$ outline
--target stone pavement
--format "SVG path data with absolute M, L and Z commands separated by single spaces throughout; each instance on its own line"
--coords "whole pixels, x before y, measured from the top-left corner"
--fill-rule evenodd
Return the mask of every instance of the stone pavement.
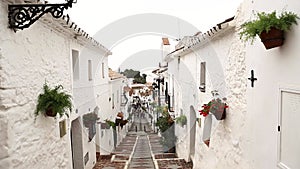
M 146 118 L 141 118 L 135 115 L 134 122 L 130 130 L 119 146 L 117 146 L 110 156 L 101 156 L 97 159 L 97 163 L 93 169 L 192 169 L 193 167 L 192 163 L 187 163 L 182 159 L 177 157 L 175 153 L 164 153 L 163 147 L 161 144 L 161 138 L 155 133 L 151 130 L 151 127 Z
M 101 156 L 97 158 L 97 162 L 93 169 L 123 169 L 126 165 L 127 164 L 128 166 L 128 161 L 131 155 L 135 145 L 137 136 L 135 135 L 127 135 L 116 149 L 109 155 L 104 156 L 100 155 Z
M 155 169 L 155 168 L 150 150 L 149 142 L 146 134 L 138 136 L 138 138 L 135 150 L 134 149 L 134 153 L 129 165 L 129 169 Z

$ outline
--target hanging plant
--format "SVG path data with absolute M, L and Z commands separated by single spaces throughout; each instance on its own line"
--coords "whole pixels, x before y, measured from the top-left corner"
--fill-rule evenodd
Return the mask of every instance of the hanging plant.
M 83 115 L 83 122 L 85 126 L 85 127 L 89 127 L 91 125 L 95 124 L 99 119 L 96 113 L 90 113 Z
M 35 116 L 39 115 L 39 113 L 43 113 L 45 115 L 52 117 L 56 117 L 57 114 L 59 114 L 61 118 L 64 114 L 68 117 L 69 117 L 67 110 L 68 108 L 71 113 L 72 109 L 72 105 L 71 96 L 59 90 L 63 89 L 63 86 L 61 85 L 56 86 L 54 89 L 51 89 L 46 82 L 43 86 L 43 93 L 39 94 L 35 114 Z
M 279 15 L 276 14 L 276 10 L 271 13 L 267 13 L 263 12 L 259 13 L 256 14 L 256 19 L 252 21 L 246 22 L 240 26 L 242 30 L 240 33 L 240 38 L 246 41 L 251 41 L 252 44 L 256 36 L 259 36 L 264 44 L 266 49 L 269 49 L 283 45 L 284 36 L 284 32 L 288 31 L 291 27 L 293 24 L 297 24 L 297 19 L 299 19 L 298 15 L 294 13 L 290 12 L 284 12 Z
M 115 130 L 116 129 L 116 125 L 115 122 L 111 121 L 107 119 L 104 121 Z
M 182 127 L 187 124 L 187 117 L 184 115 L 180 115 L 179 117 L 175 118 L 176 123 L 180 125 Z
M 227 104 L 225 103 L 226 99 L 226 98 L 221 99 L 218 97 L 219 95 L 217 91 L 212 91 L 212 95 L 217 98 L 215 98 L 210 101 L 202 106 L 202 110 L 199 110 L 201 116 L 202 114 L 205 118 L 209 113 L 211 113 L 215 116 L 217 120 L 222 120 L 226 118 L 226 108 L 228 108 Z

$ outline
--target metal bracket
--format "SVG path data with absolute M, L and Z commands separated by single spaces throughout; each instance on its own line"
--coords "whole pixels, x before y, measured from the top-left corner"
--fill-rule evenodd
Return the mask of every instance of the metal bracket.
M 14 29 L 16 32 L 16 29 L 20 29 L 22 30 L 29 27 L 46 13 L 51 13 L 51 15 L 55 18 L 59 18 L 63 16 L 64 9 L 72 8 L 72 4 L 77 2 L 77 0 L 68 0 L 66 3 L 62 4 L 18 4 L 8 5 L 8 12 L 9 28 Z

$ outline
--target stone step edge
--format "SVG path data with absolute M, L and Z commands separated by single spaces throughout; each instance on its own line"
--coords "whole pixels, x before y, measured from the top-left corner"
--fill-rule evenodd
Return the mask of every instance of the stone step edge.
M 157 161 L 174 161 L 185 160 L 182 158 L 167 158 L 163 159 L 154 159 Z

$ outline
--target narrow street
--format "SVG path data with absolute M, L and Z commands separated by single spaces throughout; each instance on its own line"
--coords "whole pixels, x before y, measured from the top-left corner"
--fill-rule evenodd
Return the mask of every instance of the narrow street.
M 151 127 L 147 117 L 141 116 L 141 112 L 137 112 L 134 116 L 133 122 L 126 136 L 113 152 L 112 155 L 99 157 L 95 166 L 94 169 L 153 169 L 182 168 L 187 169 L 192 168 L 191 164 L 186 162 L 182 159 L 176 157 L 175 153 L 164 153 L 163 147 L 161 143 L 161 137 L 159 137 L 157 133 L 154 133 Z

